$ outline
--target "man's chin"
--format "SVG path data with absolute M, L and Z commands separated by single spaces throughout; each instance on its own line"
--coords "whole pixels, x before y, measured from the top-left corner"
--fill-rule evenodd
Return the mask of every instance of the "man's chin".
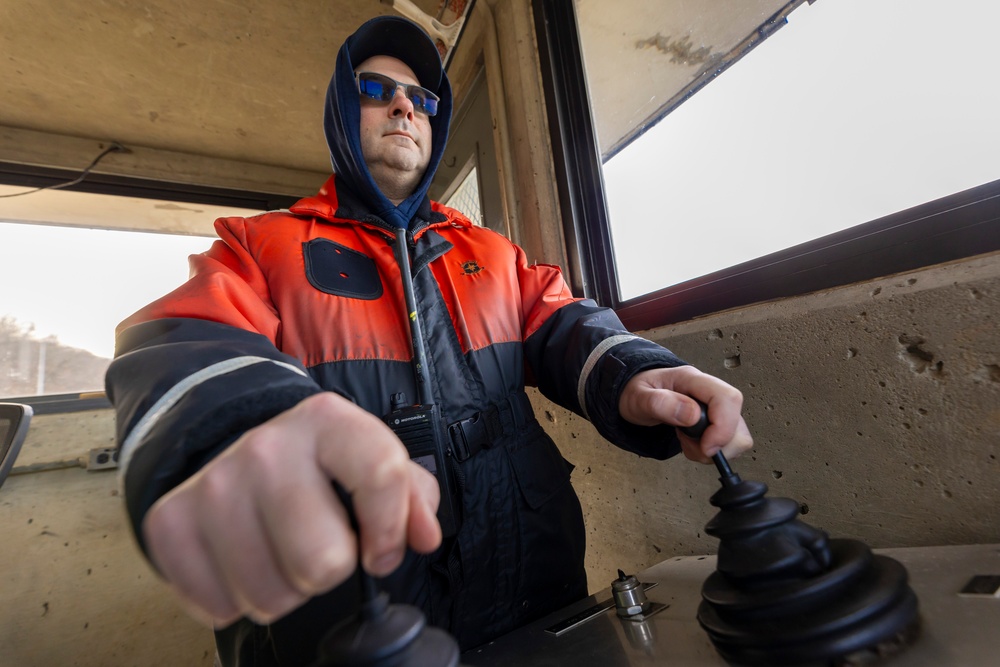
M 424 158 L 415 150 L 395 149 L 387 152 L 384 162 L 385 166 L 390 169 L 404 173 L 423 172 L 426 168 L 429 160 Z
M 387 157 L 378 167 L 371 170 L 372 177 L 387 196 L 401 200 L 409 196 L 419 183 L 426 168 L 426 163 L 422 164 L 419 160 L 411 158 L 405 159 L 394 159 Z

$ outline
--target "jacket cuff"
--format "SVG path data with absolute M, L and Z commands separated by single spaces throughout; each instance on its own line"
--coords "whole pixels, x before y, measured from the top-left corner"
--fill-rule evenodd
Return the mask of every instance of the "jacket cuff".
M 653 426 L 639 426 L 626 421 L 619 412 L 619 403 L 622 392 L 629 381 L 640 372 L 655 368 L 671 368 L 689 365 L 670 351 L 646 339 L 636 338 L 612 348 L 602 356 L 588 380 L 585 390 L 588 411 L 595 426 L 602 436 L 619 447 L 642 456 L 662 460 L 675 455 L 681 451 L 680 444 L 675 427 L 665 424 Z

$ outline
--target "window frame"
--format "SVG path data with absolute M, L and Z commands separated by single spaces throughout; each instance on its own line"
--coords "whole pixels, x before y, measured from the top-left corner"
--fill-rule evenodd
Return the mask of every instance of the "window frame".
M 676 323 L 725 310 L 869 280 L 1000 250 L 1000 180 L 984 184 L 718 271 L 627 300 L 620 299 L 611 230 L 604 189 L 600 151 L 594 127 L 573 0 L 535 0 L 535 21 L 560 203 L 567 242 L 568 276 L 573 292 L 614 309 L 628 329 L 638 331 Z M 745 42 L 738 56 L 745 54 L 784 23 L 780 12 Z M 673 108 L 723 71 L 721 67 L 680 94 Z
M 109 195 L 241 208 L 258 209 L 263 211 L 286 208 L 302 198 L 296 196 L 163 181 L 127 176 L 96 173 L 90 173 L 77 184 L 62 186 L 81 176 L 79 171 L 0 161 L 0 184 L 33 188 L 52 188 L 56 186 L 64 190 Z

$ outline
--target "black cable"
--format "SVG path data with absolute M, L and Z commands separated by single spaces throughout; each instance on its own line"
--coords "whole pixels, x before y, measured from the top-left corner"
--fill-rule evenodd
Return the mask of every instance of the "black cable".
M 77 184 L 84 180 L 94 167 L 107 155 L 112 152 L 119 153 L 128 153 L 132 151 L 117 142 L 112 142 L 109 146 L 96 157 L 81 173 L 77 178 L 71 181 L 45 186 L 22 192 L 2 195 L 0 195 L 0 198 L 6 198 L 26 195 L 45 190 L 66 188 Z

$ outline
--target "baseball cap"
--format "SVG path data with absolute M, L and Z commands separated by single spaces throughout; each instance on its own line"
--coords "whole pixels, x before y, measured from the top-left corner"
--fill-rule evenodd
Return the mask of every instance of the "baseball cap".
M 346 40 L 352 66 L 355 67 L 368 58 L 379 55 L 394 57 L 405 63 L 413 71 L 421 85 L 435 93 L 439 93 L 443 70 L 439 52 L 434 42 L 418 25 L 404 18 L 395 16 L 382 16 L 371 19 L 362 25 Z

